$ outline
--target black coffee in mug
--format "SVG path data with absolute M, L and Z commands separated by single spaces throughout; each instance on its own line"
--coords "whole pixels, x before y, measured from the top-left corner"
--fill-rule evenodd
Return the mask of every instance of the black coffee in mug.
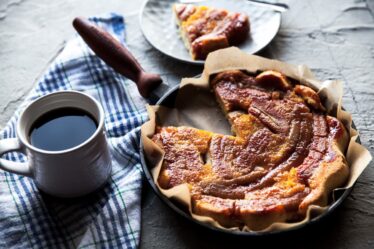
M 77 146 L 85 141 L 94 134 L 97 128 L 97 122 L 92 116 L 92 115 L 85 111 L 77 108 L 68 108 L 55 109 L 44 114 L 40 117 L 32 124 L 29 135 L 30 143 L 37 148 L 50 151 L 56 151 L 65 150 Z

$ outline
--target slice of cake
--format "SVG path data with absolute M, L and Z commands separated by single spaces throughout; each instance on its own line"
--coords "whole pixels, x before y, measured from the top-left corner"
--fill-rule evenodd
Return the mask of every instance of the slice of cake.
M 224 9 L 219 9 L 211 7 L 201 6 L 196 6 L 189 4 L 176 4 L 172 7 L 180 29 L 182 38 L 193 59 L 196 60 L 204 60 L 210 52 L 223 48 L 238 44 L 244 41 L 248 36 L 250 28 L 249 19 L 247 15 L 241 13 L 231 12 Z

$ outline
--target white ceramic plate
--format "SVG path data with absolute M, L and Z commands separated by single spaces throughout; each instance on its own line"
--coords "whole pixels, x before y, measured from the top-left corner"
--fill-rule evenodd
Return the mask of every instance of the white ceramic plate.
M 172 10 L 172 5 L 179 0 L 147 0 L 144 4 L 140 14 L 140 23 L 142 31 L 144 35 L 150 44 L 163 53 L 178 60 L 195 64 L 203 64 L 204 60 L 193 60 L 190 56 L 181 38 Z M 253 54 L 259 51 L 269 44 L 279 30 L 281 19 L 281 13 L 272 10 L 272 9 L 254 4 L 246 0 L 208 0 L 193 4 L 198 5 L 203 5 L 226 9 L 232 11 L 244 13 L 248 15 L 250 20 L 250 35 L 248 39 L 237 47 L 248 53 Z

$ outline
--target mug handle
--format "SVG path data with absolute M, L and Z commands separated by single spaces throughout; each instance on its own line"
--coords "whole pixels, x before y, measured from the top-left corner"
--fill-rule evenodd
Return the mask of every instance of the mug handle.
M 25 176 L 32 176 L 32 172 L 29 163 L 21 163 L 3 159 L 0 158 L 0 169 L 10 172 Z M 13 151 L 17 151 L 21 150 L 21 145 L 18 139 L 16 138 L 8 138 L 10 139 L 6 139 L 0 140 L 0 156 L 1 156 L 7 152 Z

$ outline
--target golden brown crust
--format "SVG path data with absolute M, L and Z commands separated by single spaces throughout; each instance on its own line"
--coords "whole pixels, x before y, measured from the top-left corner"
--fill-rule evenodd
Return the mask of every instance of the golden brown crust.
M 255 77 L 256 83 L 260 85 L 279 89 L 286 90 L 291 89 L 292 87 L 291 83 L 289 81 L 286 76 L 281 74 L 281 73 L 275 71 L 269 70 L 270 71 L 265 71 L 261 73 Z
M 192 183 L 197 182 L 201 179 L 201 175 L 204 169 L 204 163 L 201 154 L 206 153 L 212 133 L 188 127 L 165 127 L 163 128 L 157 128 L 156 135 L 153 137 L 153 141 L 159 145 L 163 149 L 167 152 L 164 158 L 164 163 L 160 174 L 158 180 L 159 185 L 164 188 L 169 188 L 185 182 Z
M 294 89 L 294 91 L 297 95 L 301 96 L 304 101 L 310 106 L 314 108 L 316 110 L 324 111 L 325 109 L 321 103 L 320 99 L 317 93 L 312 89 L 306 86 L 300 85 L 296 85 Z
M 349 171 L 344 155 L 348 140 L 348 133 L 339 120 L 326 114 L 318 96 L 311 88 L 292 83 L 283 75 L 278 72 L 270 71 L 263 72 L 255 77 L 239 71 L 225 71 L 212 78 L 211 87 L 230 122 L 235 136 L 221 135 L 186 127 L 169 127 L 159 128 L 153 138 L 165 151 L 165 158 L 158 181 L 161 187 L 168 189 L 185 182 L 189 185 L 192 195 L 192 211 L 197 214 L 211 217 L 225 227 L 244 226 L 254 230 L 261 230 L 275 222 L 282 222 L 298 220 L 305 217 L 307 209 L 310 205 L 328 205 L 328 197 L 332 190 L 342 185 L 347 179 Z
M 248 114 L 239 111 L 235 111 L 227 114 L 227 116 L 231 124 L 232 130 L 233 133 L 238 137 L 245 139 L 249 137 L 257 131 L 264 128 L 264 126 L 259 119 L 252 115 L 253 114 L 246 113 Z
M 198 59 L 202 60 L 206 58 L 209 53 L 218 49 L 228 47 L 231 45 L 236 45 L 244 41 L 248 35 L 250 26 L 248 16 L 244 14 L 229 12 L 227 10 L 214 8 L 203 6 L 194 6 L 190 4 L 174 4 L 173 10 L 180 28 L 181 36 L 193 59 Z

